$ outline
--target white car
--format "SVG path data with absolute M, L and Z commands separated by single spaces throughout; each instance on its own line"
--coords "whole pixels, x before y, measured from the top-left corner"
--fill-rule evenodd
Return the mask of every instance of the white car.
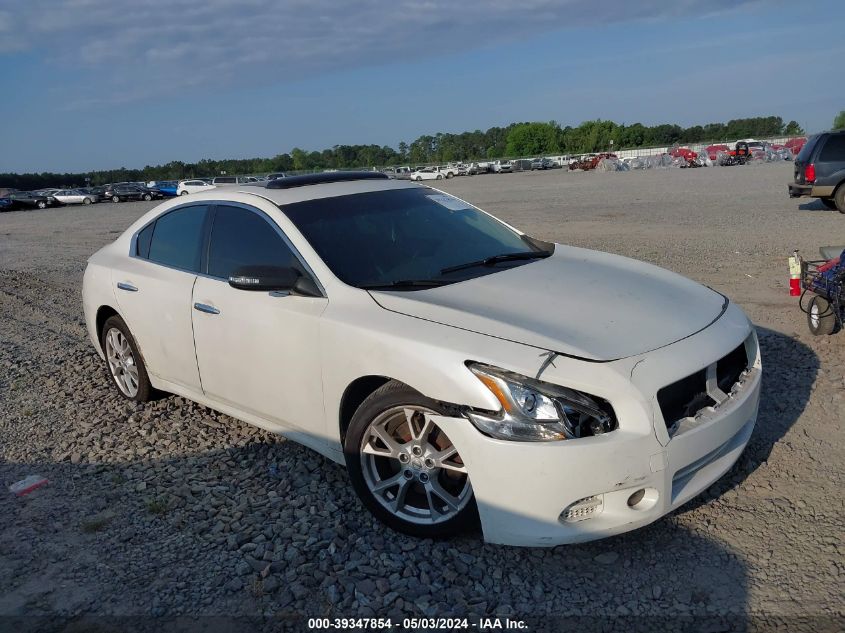
M 410 180 L 419 182 L 425 180 L 442 180 L 447 176 L 441 171 L 439 167 L 429 167 L 423 169 L 417 170 L 411 173 Z
M 645 526 L 690 500 L 729 470 L 746 446 L 757 419 L 762 364 L 755 330 L 741 309 L 717 292 L 664 269 L 619 256 L 536 240 L 462 200 L 430 188 L 367 171 L 281 178 L 261 188 L 221 189 L 161 203 L 89 259 L 83 282 L 84 313 L 89 334 L 122 396 L 143 403 L 156 389 L 173 393 L 305 444 L 347 467 L 351 482 L 366 508 L 391 528 L 426 537 L 453 534 L 479 521 L 487 542 L 543 547 L 599 538 Z
M 71 190 L 57 190 L 49 194 L 56 200 L 62 204 L 68 205 L 75 204 L 83 204 L 87 205 L 97 202 L 98 198 L 97 194 L 77 189 L 73 189 Z
M 215 185 L 210 184 L 206 181 L 194 179 L 195 180 L 184 180 L 179 182 L 177 188 L 177 195 L 181 196 L 201 192 L 210 190 L 215 188 Z
M 500 161 L 498 160 L 491 164 L 491 171 L 494 173 L 512 173 L 513 167 L 511 161 Z

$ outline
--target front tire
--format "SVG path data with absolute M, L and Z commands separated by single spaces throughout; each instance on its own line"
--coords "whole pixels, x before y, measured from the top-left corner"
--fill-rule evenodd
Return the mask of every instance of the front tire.
M 449 536 L 462 532 L 477 524 L 478 514 L 467 469 L 457 450 L 443 430 L 430 417 L 444 413 L 443 406 L 402 383 L 390 381 L 370 395 L 355 412 L 344 439 L 344 454 L 352 485 L 362 502 L 376 518 L 394 530 L 417 537 L 430 538 Z
M 818 296 L 814 296 L 810 301 L 807 310 L 808 327 L 811 333 L 816 336 L 824 336 L 832 334 L 835 330 L 837 325 L 836 318 L 831 305 L 825 298 Z
M 119 196 L 116 195 L 111 197 L 111 201 L 114 203 L 116 203 L 120 202 L 120 200 Z
M 121 395 L 125 398 L 139 402 L 147 402 L 152 398 L 153 390 L 143 360 L 136 343 L 127 326 L 121 317 L 115 315 L 106 320 L 101 333 L 101 344 L 106 357 L 106 363 L 109 374 Z
M 38 201 L 36 204 L 37 208 L 40 209 L 44 209 L 47 207 L 47 203 L 43 201 Z
M 145 201 L 150 201 L 152 200 L 152 196 L 149 194 L 144 194 L 143 199 Z
M 185 190 L 182 190 L 179 195 L 181 196 L 188 195 L 189 192 Z
M 436 180 L 442 180 L 443 178 L 443 176 L 439 174 L 436 176 Z
M 91 199 L 86 197 L 86 198 L 83 199 L 83 203 L 84 205 L 88 205 L 92 204 L 92 200 Z

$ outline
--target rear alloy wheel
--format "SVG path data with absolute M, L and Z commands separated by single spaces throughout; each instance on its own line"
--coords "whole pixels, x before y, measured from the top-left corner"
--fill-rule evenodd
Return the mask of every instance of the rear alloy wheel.
M 441 413 L 439 404 L 423 396 L 404 384 L 391 381 L 369 396 L 354 414 L 344 441 L 344 452 L 353 487 L 365 506 L 381 521 L 395 530 L 418 537 L 438 537 L 456 534 L 477 523 L 477 510 L 467 469 L 456 448 L 443 430 L 431 418 Z
M 83 199 L 83 204 L 85 205 L 89 205 L 93 202 L 92 201 L 91 199 L 86 197 L 86 198 Z
M 845 183 L 839 185 L 834 195 L 833 199 L 837 208 L 839 212 L 845 214 Z
M 443 178 L 444 177 L 440 174 L 439 173 L 436 177 L 437 180 L 442 180 Z
M 109 373 L 121 394 L 126 398 L 140 402 L 150 401 L 153 392 L 143 360 L 135 342 L 127 326 L 121 317 L 115 315 L 106 320 L 101 333 L 103 350 L 105 354 Z
M 179 195 L 181 196 L 188 195 L 189 193 L 188 191 L 184 190 L 182 191 L 181 191 Z
M 807 311 L 808 325 L 810 332 L 814 335 L 819 336 L 830 335 L 835 331 L 837 323 L 836 318 L 831 305 L 825 298 L 818 296 L 814 296 L 810 301 Z
M 150 201 L 152 200 L 152 196 L 149 194 L 144 194 L 143 198 L 145 202 L 146 201 Z

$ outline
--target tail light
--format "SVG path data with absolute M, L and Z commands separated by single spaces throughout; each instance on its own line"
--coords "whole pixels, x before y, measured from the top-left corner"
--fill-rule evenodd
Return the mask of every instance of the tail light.
M 815 167 L 814 164 L 809 164 L 805 166 L 804 173 L 804 178 L 806 183 L 812 183 L 815 181 L 816 177 Z

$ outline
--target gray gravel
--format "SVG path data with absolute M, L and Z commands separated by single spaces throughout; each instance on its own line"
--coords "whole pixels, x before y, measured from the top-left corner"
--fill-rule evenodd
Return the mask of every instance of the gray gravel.
M 447 541 L 419 541 L 390 532 L 372 519 L 353 496 L 345 470 L 304 448 L 174 396 L 140 407 L 120 399 L 86 338 L 79 291 L 86 256 L 115 236 L 152 205 L 137 203 L 0 214 L 0 484 L 0 615 L 146 614 L 299 614 L 336 616 L 613 614 L 618 615 L 719 615 L 734 623 L 738 615 L 843 615 L 843 447 L 845 334 L 821 339 L 809 336 L 803 316 L 787 293 L 786 256 L 797 246 L 814 255 L 819 244 L 845 243 L 845 217 L 814 202 L 790 201 L 785 194 L 791 164 L 744 167 L 611 173 L 546 172 L 482 176 L 446 181 L 442 187 L 488 209 L 537 236 L 649 260 L 714 286 L 742 305 L 759 326 L 766 374 L 758 429 L 736 467 L 699 499 L 651 526 L 600 542 L 545 550 L 483 545 L 478 533 Z M 4 487 L 34 472 L 48 477 L 51 484 L 25 497 L 13 498 Z

